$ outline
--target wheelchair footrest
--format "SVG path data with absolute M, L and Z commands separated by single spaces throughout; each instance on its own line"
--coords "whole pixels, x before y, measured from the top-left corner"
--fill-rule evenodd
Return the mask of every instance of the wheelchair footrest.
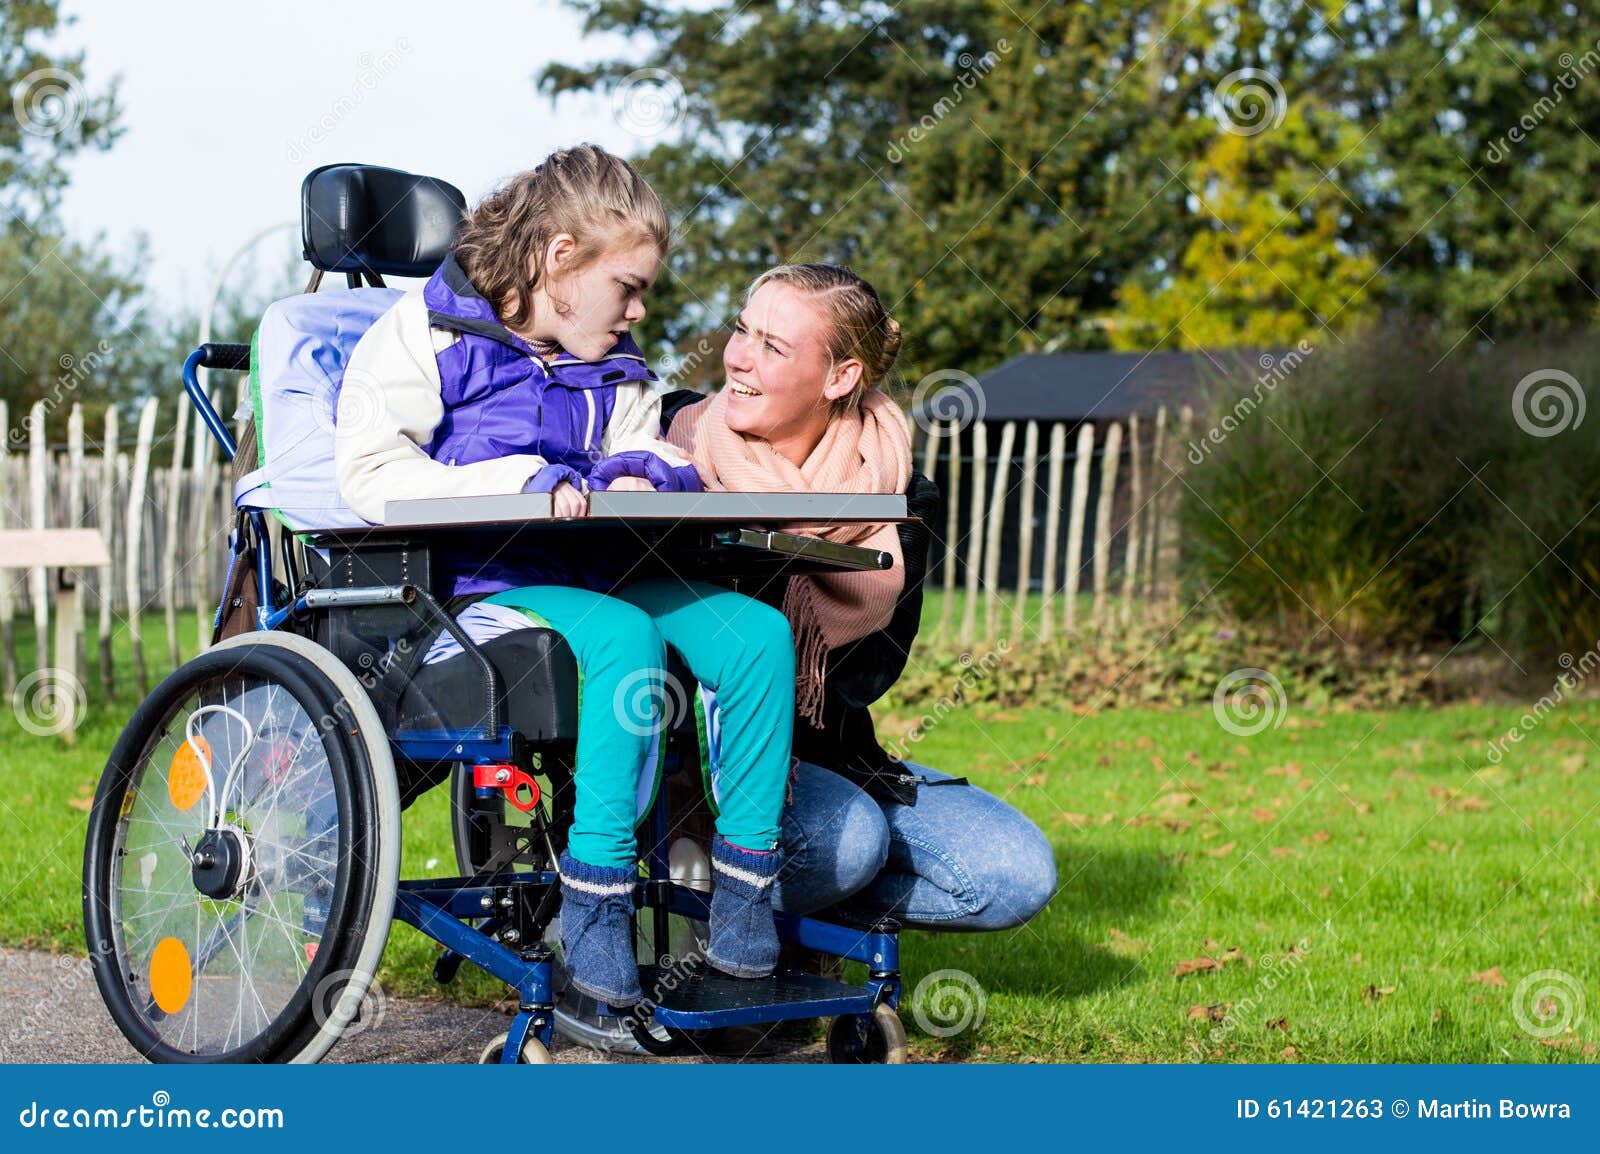
M 664 1026 L 691 1029 L 872 1012 L 873 991 L 814 974 L 783 969 L 764 979 L 743 979 L 723 974 L 703 965 L 691 968 L 679 965 L 662 969 L 651 966 L 641 967 L 641 981 L 647 997 L 655 1003 L 654 1020 Z

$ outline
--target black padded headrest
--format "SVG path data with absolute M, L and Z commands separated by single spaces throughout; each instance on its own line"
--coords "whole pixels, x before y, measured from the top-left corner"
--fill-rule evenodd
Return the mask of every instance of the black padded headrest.
M 302 187 L 302 231 L 304 255 L 316 268 L 329 272 L 427 277 L 444 261 L 467 209 L 461 191 L 442 181 L 389 168 L 351 163 L 318 167 L 305 178 Z

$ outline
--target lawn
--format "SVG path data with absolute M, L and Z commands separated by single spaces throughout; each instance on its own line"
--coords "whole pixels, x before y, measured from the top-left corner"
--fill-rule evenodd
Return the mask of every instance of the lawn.
M 901 1008 L 918 1052 L 962 1060 L 1415 1062 L 1593 1061 L 1600 1050 L 1600 965 L 1594 950 L 1600 846 L 1600 701 L 1562 704 L 1494 766 L 1487 760 L 1488 743 L 1518 722 L 1523 707 L 1505 703 L 1371 713 L 1288 709 L 1281 726 L 1247 738 L 1224 731 L 1208 707 L 1173 711 L 1117 710 L 1081 715 L 1064 708 L 951 712 L 916 746 L 916 760 L 964 774 L 1023 809 L 1047 832 L 1057 852 L 1060 892 L 1030 925 L 995 935 L 906 935 L 907 993 L 937 971 L 962 971 L 981 987 L 982 1023 L 948 1035 L 930 993 L 957 989 L 948 975 L 923 988 L 923 999 Z M 75 748 L 25 733 L 7 712 L 0 716 L 0 769 L 6 783 L 0 849 L 0 943 L 81 951 L 79 876 L 86 803 L 132 699 L 126 686 L 116 706 L 92 704 Z M 406 815 L 405 876 L 443 876 L 454 872 L 443 797 L 437 790 Z M 431 942 L 397 925 L 380 979 L 390 995 L 430 992 Z M 480 974 L 443 990 L 448 997 L 494 1000 L 504 990 Z M 146 625 L 146 637 L 163 638 L 158 614 Z

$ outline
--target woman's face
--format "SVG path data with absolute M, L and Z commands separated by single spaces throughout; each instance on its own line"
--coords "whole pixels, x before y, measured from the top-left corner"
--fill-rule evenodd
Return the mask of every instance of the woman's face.
M 783 453 L 786 447 L 798 451 L 784 455 L 802 461 L 825 429 L 833 400 L 850 394 L 860 376 L 861 363 L 853 358 L 835 365 L 827 349 L 829 321 L 810 294 L 781 281 L 769 281 L 758 288 L 741 312 L 723 354 L 728 426 L 737 432 L 766 439 Z
M 654 244 L 646 241 L 631 247 L 611 248 L 574 273 L 563 269 L 576 245 L 564 234 L 552 239 L 546 258 L 547 281 L 539 288 L 536 304 L 536 336 L 557 340 L 565 351 L 585 361 L 597 361 L 611 351 L 630 327 L 645 318 L 644 296 L 655 281 L 662 261 Z

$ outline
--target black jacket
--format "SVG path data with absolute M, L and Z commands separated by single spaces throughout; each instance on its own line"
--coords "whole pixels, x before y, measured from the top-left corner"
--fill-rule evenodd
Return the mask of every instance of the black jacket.
M 794 755 L 837 772 L 879 799 L 915 805 L 917 781 L 886 753 L 877 741 L 869 708 L 895 683 L 903 671 L 920 623 L 924 584 L 936 527 L 943 524 L 941 493 L 932 481 L 913 470 L 906 494 L 910 519 L 897 527 L 906 568 L 904 586 L 887 627 L 827 654 L 822 724 L 816 728 L 797 714 L 794 735 Z M 663 397 L 662 418 L 663 433 L 680 410 L 707 398 L 699 393 L 681 389 Z M 772 606 L 780 608 L 788 579 L 778 579 L 745 591 Z

